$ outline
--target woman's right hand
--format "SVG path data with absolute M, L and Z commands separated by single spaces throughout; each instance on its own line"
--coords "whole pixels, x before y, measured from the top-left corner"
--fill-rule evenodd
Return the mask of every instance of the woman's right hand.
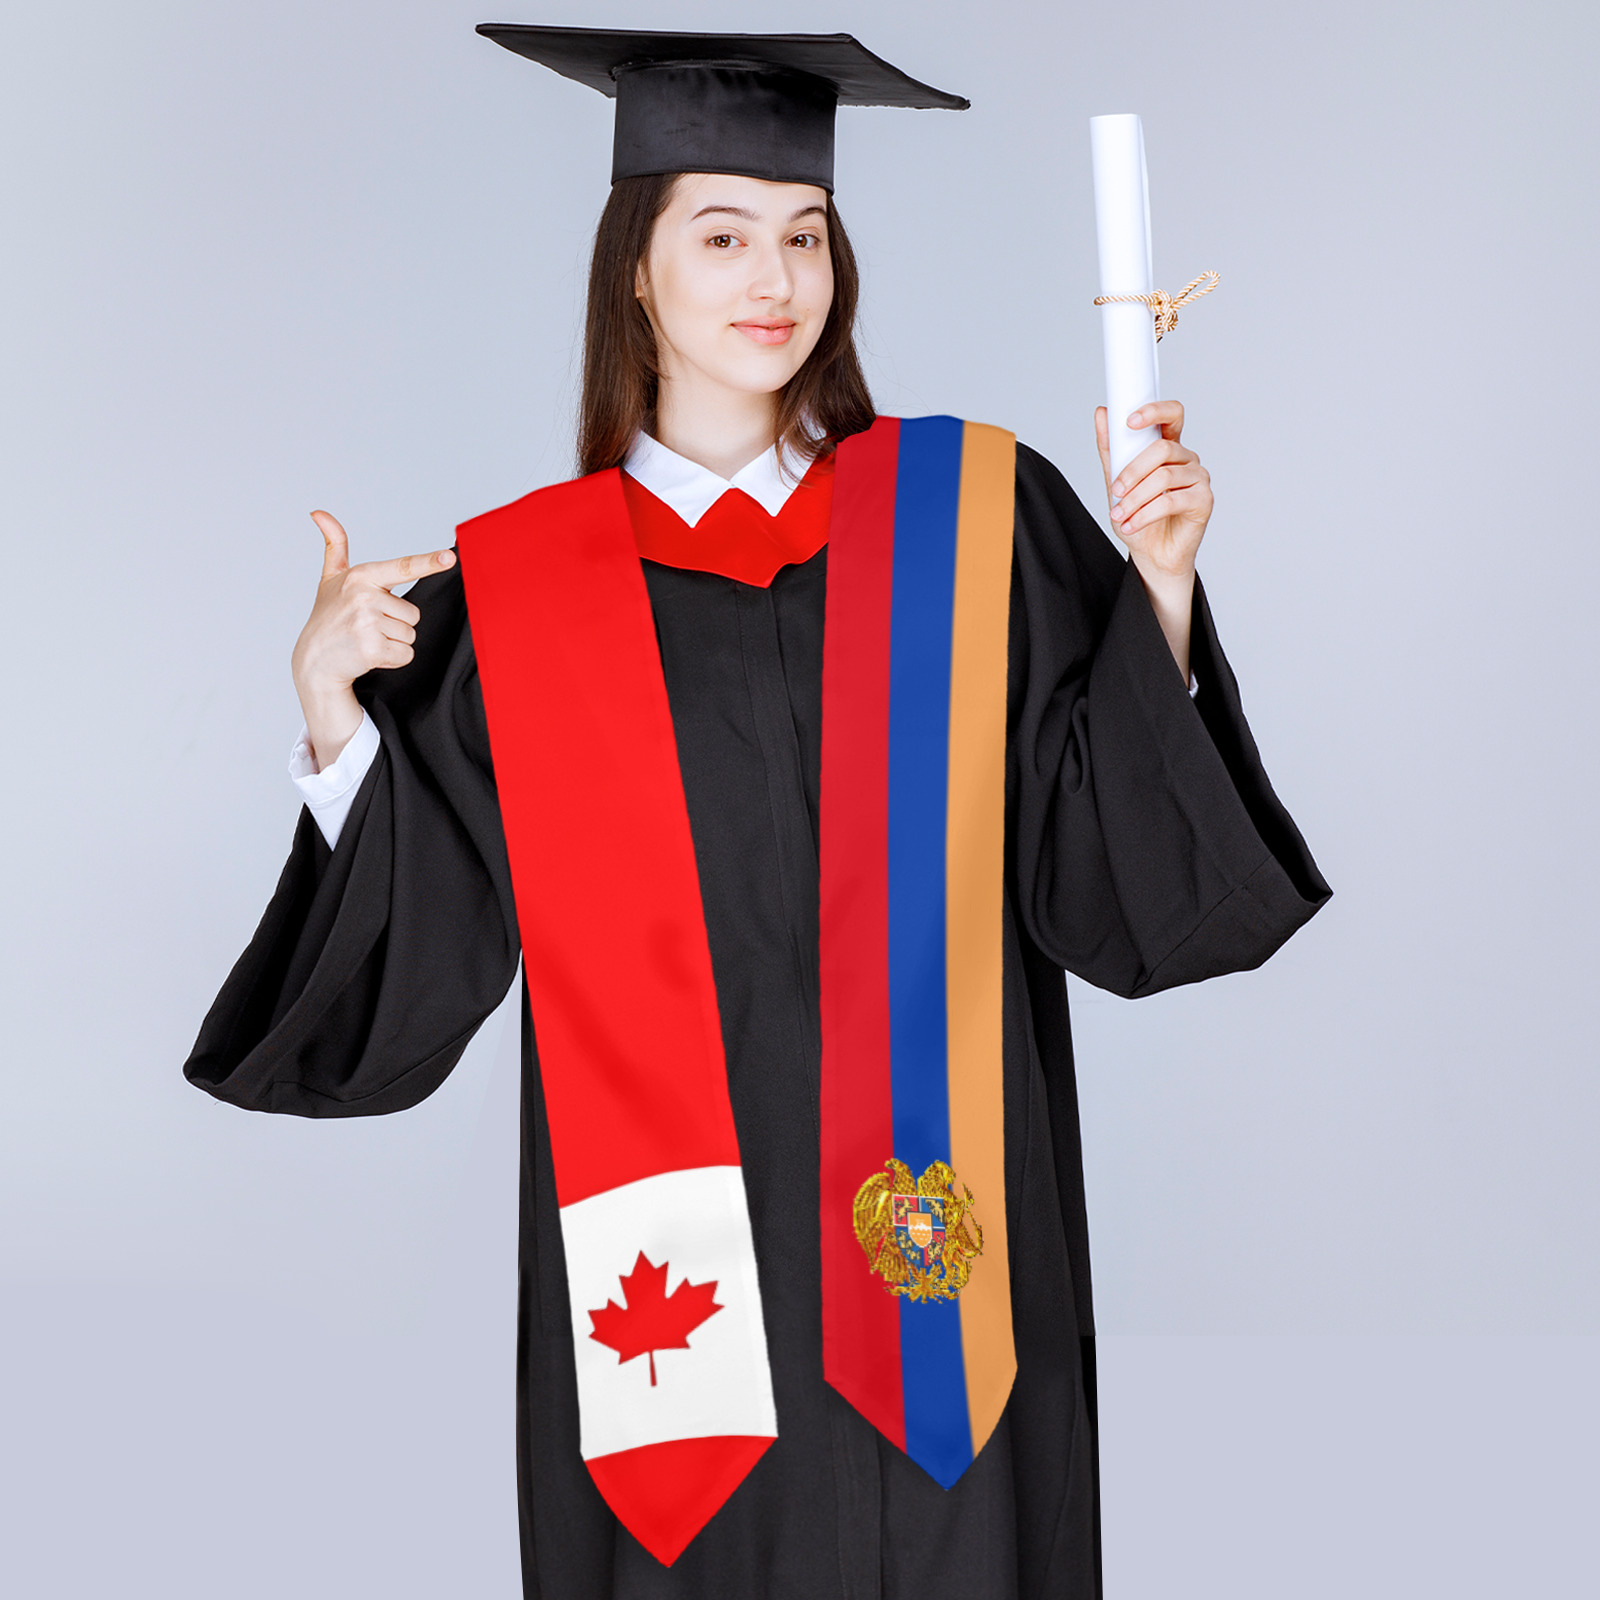
M 325 540 L 323 568 L 312 612 L 293 650 L 292 671 L 317 769 L 330 766 L 360 726 L 363 712 L 351 688 L 354 680 L 373 669 L 402 667 L 412 660 L 416 626 L 421 614 L 416 605 L 389 592 L 396 586 L 451 567 L 456 559 L 452 549 L 350 566 L 346 531 L 332 515 L 320 510 L 311 514 Z

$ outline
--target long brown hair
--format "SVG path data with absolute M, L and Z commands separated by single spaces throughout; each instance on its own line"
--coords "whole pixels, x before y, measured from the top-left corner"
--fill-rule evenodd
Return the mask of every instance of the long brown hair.
M 597 227 L 590 269 L 578 435 L 578 470 L 581 476 L 621 465 L 637 431 L 654 426 L 659 376 L 655 337 L 643 307 L 635 295 L 636 269 L 647 256 L 655 222 L 669 202 L 679 173 L 622 178 L 615 182 Z M 859 273 L 850 243 L 829 194 L 826 221 L 834 284 L 832 304 L 816 347 L 780 395 L 774 439 L 809 456 L 869 427 L 874 418 L 873 406 L 853 340 L 859 293 Z

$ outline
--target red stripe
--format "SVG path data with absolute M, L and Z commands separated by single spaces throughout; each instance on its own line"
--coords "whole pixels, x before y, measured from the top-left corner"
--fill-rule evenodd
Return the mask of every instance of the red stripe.
M 869 1266 L 853 1231 L 852 1204 L 860 1185 L 893 1154 L 888 991 L 887 804 L 889 731 L 889 635 L 899 420 L 884 418 L 839 446 L 828 558 L 823 684 L 820 852 L 820 966 L 822 1039 L 821 1194 L 825 1373 L 829 1382 L 900 1449 L 905 1445 L 898 1305 Z
M 650 605 L 617 470 L 542 489 L 458 528 L 459 548 L 511 868 L 561 1206 L 666 1171 L 740 1162 L 687 808 Z

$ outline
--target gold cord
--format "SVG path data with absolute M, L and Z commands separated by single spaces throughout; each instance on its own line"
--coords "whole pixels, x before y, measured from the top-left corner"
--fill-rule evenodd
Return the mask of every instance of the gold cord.
M 1216 288 L 1220 280 L 1217 272 L 1207 271 L 1191 281 L 1174 297 L 1160 290 L 1144 295 L 1104 295 L 1095 297 L 1093 304 L 1097 306 L 1115 303 L 1138 303 L 1150 307 L 1155 315 L 1155 327 L 1157 341 L 1177 325 L 1177 311 L 1181 306 L 1191 303 Z

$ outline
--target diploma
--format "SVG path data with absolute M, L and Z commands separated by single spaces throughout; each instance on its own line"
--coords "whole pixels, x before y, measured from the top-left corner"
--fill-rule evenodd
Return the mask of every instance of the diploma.
M 1090 118 L 1101 295 L 1148 295 L 1154 291 L 1146 166 L 1140 117 L 1123 113 Z M 1101 305 L 1111 472 L 1113 477 L 1146 446 L 1161 437 L 1158 426 L 1133 430 L 1125 425 L 1128 414 L 1160 396 L 1154 320 L 1150 308 L 1142 304 Z

